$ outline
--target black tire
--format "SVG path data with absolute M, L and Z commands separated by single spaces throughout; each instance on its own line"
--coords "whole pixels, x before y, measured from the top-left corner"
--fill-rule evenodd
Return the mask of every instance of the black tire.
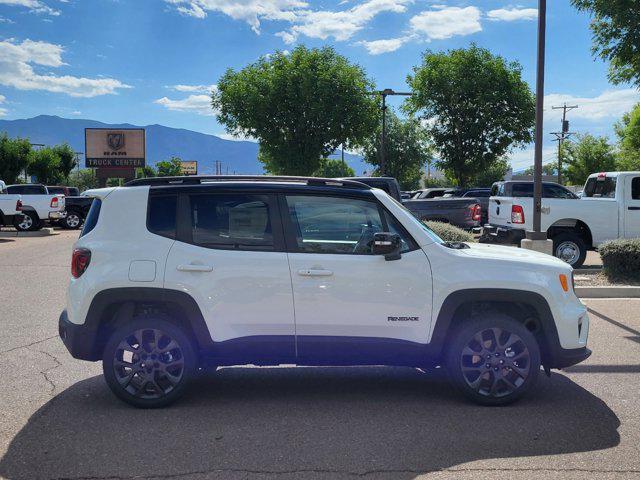
M 191 341 L 181 328 L 164 319 L 145 317 L 139 317 L 118 328 L 111 336 L 106 345 L 103 354 L 103 371 L 106 382 L 113 393 L 124 402 L 139 408 L 158 408 L 167 406 L 176 401 L 184 392 L 189 382 L 196 374 L 196 355 Z
M 533 334 L 521 323 L 503 314 L 494 314 L 481 318 L 475 319 L 459 324 L 452 333 L 445 359 L 450 382 L 468 398 L 479 404 L 489 406 L 507 405 L 519 399 L 535 386 L 540 369 L 541 362 L 539 346 Z M 482 339 L 483 343 L 478 342 L 478 338 Z M 504 347 L 510 343 L 510 347 Z
M 82 216 L 77 212 L 72 210 L 67 212 L 67 215 L 60 221 L 60 225 L 65 229 L 78 229 L 81 227 L 83 220 Z
M 33 211 L 23 211 L 21 220 L 17 218 L 14 221 L 14 227 L 19 231 L 36 231 L 41 229 L 43 224 L 36 213 Z
M 574 268 L 578 268 L 583 265 L 586 258 L 587 251 L 587 247 L 583 239 L 577 234 L 570 232 L 563 232 L 553 237 L 553 255 L 563 260 Z

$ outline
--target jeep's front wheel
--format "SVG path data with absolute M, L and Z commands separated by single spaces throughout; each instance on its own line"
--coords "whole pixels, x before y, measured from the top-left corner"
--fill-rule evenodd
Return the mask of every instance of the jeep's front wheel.
M 115 331 L 107 342 L 103 354 L 103 370 L 106 381 L 113 393 L 123 401 L 140 408 L 156 408 L 169 405 L 181 396 L 196 370 L 196 356 L 191 342 L 180 328 L 165 320 L 146 318 L 133 320 Z
M 535 337 L 524 325 L 505 315 L 496 314 L 492 316 L 463 323 L 453 332 L 452 339 L 447 355 L 447 368 L 452 383 L 469 398 L 482 405 L 505 405 L 518 399 L 534 386 L 540 370 L 540 351 Z

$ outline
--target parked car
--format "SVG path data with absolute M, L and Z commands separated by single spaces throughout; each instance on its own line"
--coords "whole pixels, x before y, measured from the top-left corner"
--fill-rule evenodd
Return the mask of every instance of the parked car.
M 408 210 L 420 220 L 427 221 L 438 221 L 448 223 L 467 230 L 471 230 L 481 226 L 482 213 L 479 201 L 475 198 L 446 198 L 443 197 L 420 200 L 413 199 L 404 201 L 403 204 Z
M 491 188 L 469 188 L 467 189 L 453 189 L 450 191 L 446 191 L 443 197 L 445 198 L 454 197 L 458 197 L 467 198 L 472 197 L 478 200 L 478 202 L 481 206 L 482 214 L 481 224 L 484 225 L 488 220 L 488 214 L 489 198 L 491 195 Z
M 66 216 L 58 222 L 64 229 L 77 229 L 81 227 L 84 222 L 92 204 L 94 198 L 87 196 L 75 196 L 65 197 L 65 202 Z
M 402 195 L 399 184 L 396 178 L 392 177 L 347 177 L 342 180 L 352 180 L 360 182 L 375 188 L 379 188 L 398 201 L 402 201 Z
M 74 187 L 62 186 L 47 186 L 48 193 L 55 194 L 61 194 L 67 197 L 74 196 L 79 196 L 80 192 L 78 188 Z
M 162 407 L 178 399 L 200 366 L 256 365 L 398 365 L 416 367 L 445 366 L 453 384 L 472 400 L 489 406 L 510 403 L 533 389 L 541 368 L 564 368 L 587 359 L 588 312 L 572 290 L 572 267 L 548 255 L 501 246 L 444 242 L 386 193 L 355 181 L 330 179 L 273 177 L 167 177 L 133 180 L 125 186 L 89 191 L 95 198 L 72 256 L 67 308 L 59 318 L 59 335 L 74 358 L 101 362 L 106 382 L 117 397 L 137 407 Z
M 61 220 L 65 215 L 65 199 L 64 195 L 48 193 L 47 189 L 44 185 L 36 184 L 17 184 L 6 186 L 5 190 L 7 194 L 21 195 L 22 201 L 22 217 L 14 219 L 14 225 L 17 230 L 22 231 L 32 231 L 41 229 L 45 222 Z
M 0 180 L 0 226 L 13 226 L 15 222 L 21 221 L 22 217 L 22 203 L 20 195 L 12 194 L 11 195 L 6 193 L 6 184 Z
M 640 172 L 603 172 L 590 175 L 585 184 L 582 196 L 579 198 L 567 189 L 557 184 L 543 184 L 541 227 L 553 241 L 554 255 L 575 267 L 581 266 L 585 259 L 587 251 L 595 249 L 605 241 L 618 238 L 633 238 L 640 237 Z M 489 210 L 489 224 L 484 230 L 495 241 L 509 243 L 519 242 L 525 235 L 525 231 L 532 228 L 533 214 L 533 198 L 527 193 L 533 189 L 527 186 L 526 195 L 515 196 L 508 194 L 520 193 L 524 188 L 517 185 L 509 187 L 506 182 L 493 187 Z

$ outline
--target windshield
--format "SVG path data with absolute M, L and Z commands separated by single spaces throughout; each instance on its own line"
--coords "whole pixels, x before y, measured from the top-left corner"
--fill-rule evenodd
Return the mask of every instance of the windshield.
M 416 217 L 415 217 L 411 211 L 407 209 L 404 205 L 391 196 L 388 197 L 399 207 L 404 211 L 408 213 L 410 218 L 412 222 L 418 226 L 436 243 L 442 244 L 445 243 L 437 234 Z

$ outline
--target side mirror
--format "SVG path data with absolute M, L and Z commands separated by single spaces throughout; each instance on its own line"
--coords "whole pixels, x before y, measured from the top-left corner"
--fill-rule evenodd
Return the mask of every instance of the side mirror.
M 384 255 L 386 261 L 397 260 L 401 258 L 400 249 L 401 251 L 401 239 L 399 235 L 385 232 L 374 233 L 374 238 L 372 244 L 372 253 L 375 255 Z

